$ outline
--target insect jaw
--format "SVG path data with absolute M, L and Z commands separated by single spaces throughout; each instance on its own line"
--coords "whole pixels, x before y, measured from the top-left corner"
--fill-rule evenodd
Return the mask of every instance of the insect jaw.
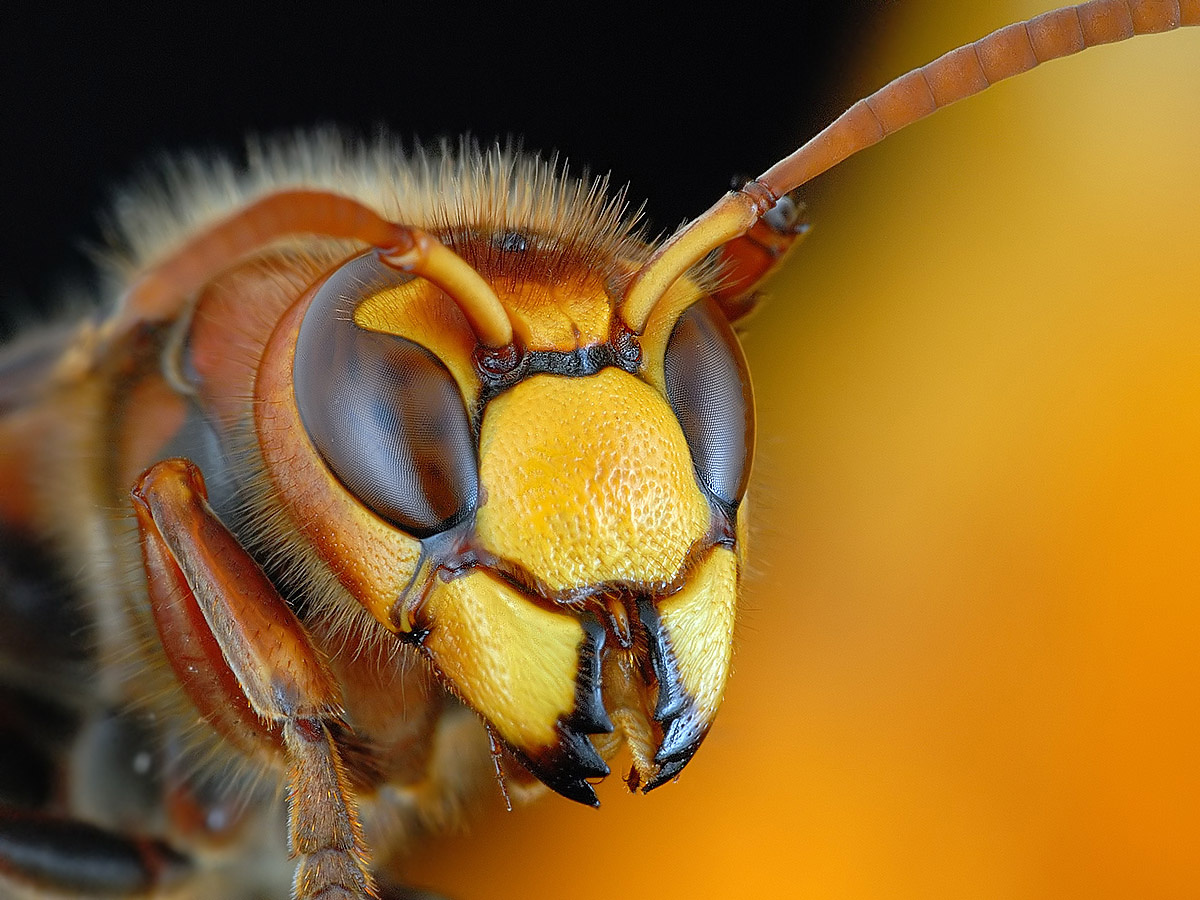
M 402 597 L 394 616 L 412 622 L 408 638 L 422 650 L 445 685 L 484 720 L 485 724 L 526 769 L 553 790 L 588 806 L 599 803 L 586 779 L 604 777 L 610 771 L 587 736 L 614 730 L 601 699 L 600 678 L 606 634 L 594 616 L 580 615 L 537 602 L 487 565 L 468 565 L 453 573 L 433 562 L 422 567 L 424 583 L 412 589 L 421 599 Z
M 697 721 L 695 702 L 688 694 L 682 683 L 678 661 L 673 653 L 667 633 L 657 609 L 652 601 L 644 598 L 637 603 L 639 617 L 646 631 L 648 643 L 647 652 L 658 685 L 656 702 L 652 717 L 663 729 L 663 737 L 653 759 L 658 771 L 646 781 L 644 790 L 648 792 L 676 776 L 693 757 L 708 729 L 708 723 Z
M 514 566 L 471 547 L 466 525 L 455 541 L 430 540 L 417 582 L 395 603 L 393 629 L 423 652 L 444 684 L 483 719 L 494 740 L 548 788 L 585 805 L 599 805 L 590 781 L 610 774 L 606 760 L 625 742 L 634 760 L 628 781 L 632 789 L 648 791 L 674 778 L 692 758 L 712 724 L 728 674 L 737 581 L 737 551 L 724 541 L 704 539 L 690 555 L 679 579 L 666 587 L 608 584 L 553 597 L 514 574 Z
M 663 592 L 638 592 L 629 596 L 619 608 L 627 624 L 618 627 L 625 637 L 607 650 L 604 667 L 604 690 L 608 709 L 630 751 L 634 765 L 626 780 L 631 789 L 647 792 L 675 778 L 690 761 L 710 729 L 721 701 L 730 667 L 733 623 L 737 597 L 737 550 L 718 542 L 695 554 L 679 590 Z

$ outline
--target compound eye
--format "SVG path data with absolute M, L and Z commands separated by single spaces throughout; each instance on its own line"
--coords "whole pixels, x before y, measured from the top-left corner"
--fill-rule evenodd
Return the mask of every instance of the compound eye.
M 755 432 L 753 400 L 748 368 L 736 335 L 715 303 L 706 300 L 693 305 L 680 317 L 667 344 L 664 361 L 666 395 L 680 424 L 689 447 L 697 477 L 704 489 L 729 512 L 735 511 L 746 490 L 753 454 Z
M 296 401 L 306 431 L 330 469 L 356 498 L 382 518 L 420 539 L 446 530 L 473 515 L 478 498 L 478 470 L 475 442 L 462 396 L 447 367 L 426 349 L 408 339 L 361 328 L 353 322 L 353 309 L 369 291 L 407 278 L 380 265 L 371 252 L 344 265 L 321 286 L 302 322 L 296 348 L 293 373 Z

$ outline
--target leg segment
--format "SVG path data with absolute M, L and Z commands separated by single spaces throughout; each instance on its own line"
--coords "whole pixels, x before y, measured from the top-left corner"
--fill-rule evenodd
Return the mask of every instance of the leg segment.
M 50 818 L 31 813 L 0 810 L 0 894 L 7 884 L 15 891 L 23 888 L 31 896 L 40 896 L 40 891 L 50 892 L 54 896 L 80 895 L 125 898 L 153 896 L 153 891 L 170 888 L 188 875 L 190 867 L 186 859 L 161 842 L 122 837 L 84 823 Z
M 183 687 L 211 725 L 246 752 L 286 757 L 290 848 L 298 860 L 295 896 L 300 900 L 374 897 L 366 849 L 344 767 L 329 727 L 339 722 L 339 692 L 336 682 L 298 619 L 260 568 L 208 506 L 202 475 L 190 461 L 176 459 L 158 463 L 144 474 L 133 491 L 151 603 L 165 651 Z

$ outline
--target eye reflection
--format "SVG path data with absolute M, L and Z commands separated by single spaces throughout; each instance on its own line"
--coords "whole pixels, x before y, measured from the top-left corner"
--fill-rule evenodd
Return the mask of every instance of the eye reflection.
M 664 360 L 666 394 L 686 437 L 698 479 L 707 492 L 730 512 L 735 511 L 745 492 L 752 462 L 755 431 L 753 400 L 748 368 L 737 337 L 713 301 L 707 300 L 690 307 L 679 319 L 668 342 Z
M 478 493 L 476 448 L 465 405 L 453 377 L 441 361 L 412 340 L 359 328 L 348 314 L 368 286 L 387 274 L 371 270 L 383 268 L 370 254 L 351 261 L 333 274 L 319 290 L 300 327 L 293 372 L 296 400 L 304 427 L 328 466 L 357 499 L 381 517 L 416 537 L 425 538 L 454 526 L 474 514 Z

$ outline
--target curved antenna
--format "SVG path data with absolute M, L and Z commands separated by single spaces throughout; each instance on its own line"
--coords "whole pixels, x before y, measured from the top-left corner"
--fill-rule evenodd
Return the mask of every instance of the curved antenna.
M 410 246 L 379 247 L 380 260 L 387 265 L 425 278 L 443 291 L 459 306 L 482 345 L 494 349 L 512 345 L 513 329 L 504 307 L 491 287 L 474 268 L 433 236 L 419 229 L 392 225 L 398 232 L 403 232 Z
M 1093 0 L 1079 5 L 1055 10 L 998 30 L 977 41 L 952 50 L 928 64 L 899 77 L 855 104 L 795 152 L 775 164 L 740 190 L 728 194 L 670 238 L 636 274 L 627 291 L 620 311 L 623 321 L 633 331 L 641 334 L 656 304 L 675 281 L 709 253 L 744 233 L 782 197 L 859 151 L 950 104 L 980 92 L 999 81 L 1023 73 L 1047 61 L 1075 54 L 1096 45 L 1122 41 L 1140 34 L 1157 33 L 1200 23 L 1200 0 Z
M 119 335 L 137 323 L 163 321 L 177 314 L 184 302 L 216 275 L 243 257 L 281 237 L 305 232 L 340 239 L 357 240 L 377 248 L 384 264 L 421 276 L 439 287 L 460 307 L 482 345 L 496 349 L 513 343 L 513 329 L 503 306 L 487 282 L 465 261 L 427 232 L 387 221 L 356 200 L 327 191 L 293 190 L 270 194 L 206 230 L 142 276 L 130 290 L 110 327 L 110 335 Z

